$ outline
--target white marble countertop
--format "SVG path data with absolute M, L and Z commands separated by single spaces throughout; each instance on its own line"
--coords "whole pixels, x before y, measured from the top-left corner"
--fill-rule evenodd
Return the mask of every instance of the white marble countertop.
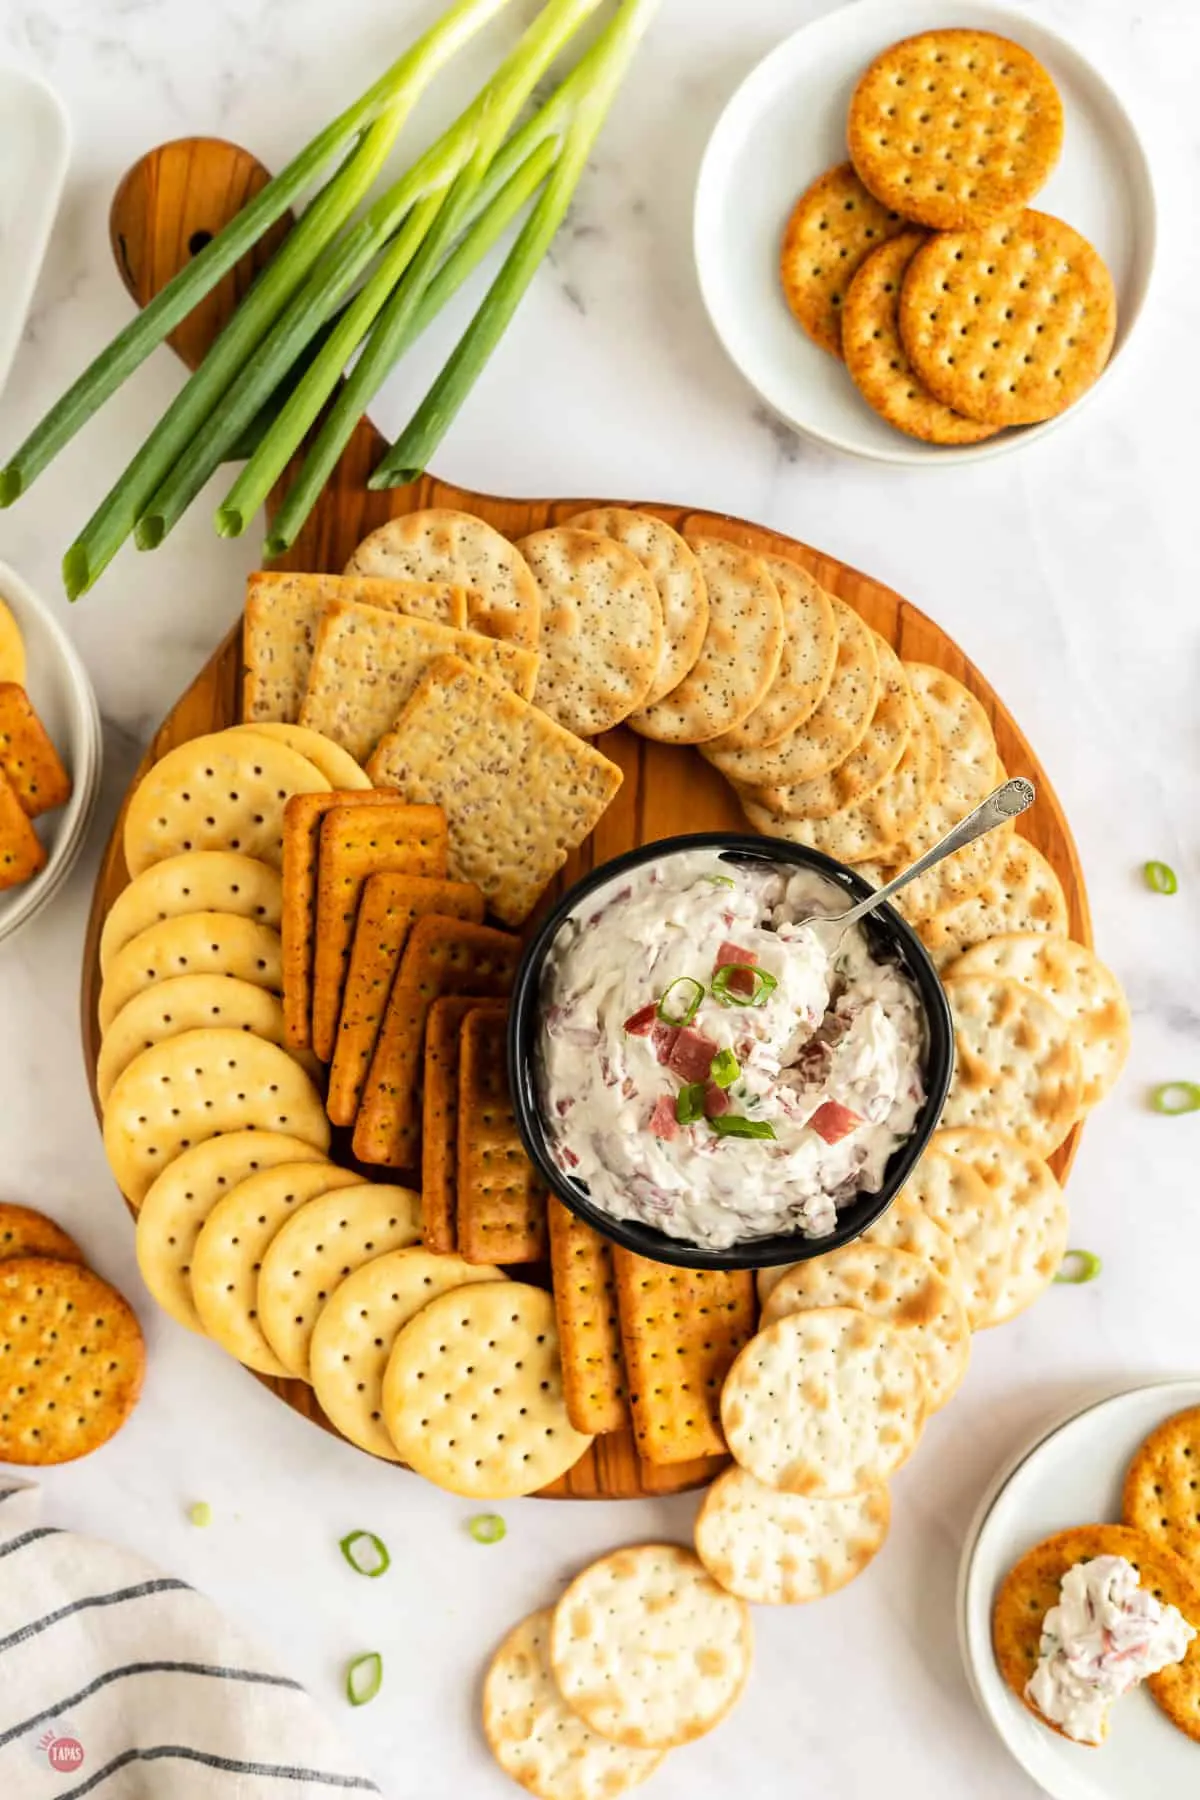
M 958 1662 L 952 1597 L 963 1530 L 991 1473 L 1037 1424 L 1081 1392 L 1194 1369 L 1200 1119 L 1160 1120 L 1143 1103 L 1149 1082 L 1200 1075 L 1200 741 L 1197 737 L 1196 294 L 1200 281 L 1192 72 L 1200 55 L 1200 16 L 1191 0 L 1044 0 L 1031 11 L 1074 37 L 1113 77 L 1150 130 L 1165 228 L 1158 282 L 1145 323 L 1104 394 L 1080 418 L 1023 453 L 957 472 L 907 472 L 826 455 L 767 418 L 714 343 L 692 278 L 690 199 L 701 148 L 727 94 L 773 41 L 825 7 L 822 0 L 669 0 L 611 122 L 566 234 L 438 460 L 443 474 L 486 490 L 637 495 L 709 505 L 776 525 L 877 574 L 933 614 L 988 674 L 1040 752 L 1073 821 L 1090 887 L 1098 945 L 1128 984 L 1137 1024 L 1128 1076 L 1088 1127 L 1070 1187 L 1076 1241 L 1105 1256 L 1103 1279 L 1087 1289 L 1055 1289 L 1022 1320 L 978 1339 L 964 1397 L 933 1422 L 920 1454 L 896 1482 L 893 1539 L 868 1576 L 813 1609 L 759 1611 L 757 1669 L 741 1707 L 715 1736 L 667 1761 L 652 1790 L 666 1800 L 791 1791 L 839 1796 L 971 1794 L 974 1800 L 1019 1800 L 1034 1792 L 975 1711 Z M 15 511 L 0 514 L 0 553 L 51 599 L 90 668 L 106 725 L 104 807 L 83 862 L 52 911 L 0 952 L 0 1195 L 52 1211 L 139 1307 L 150 1349 L 145 1398 L 127 1429 L 93 1459 L 45 1476 L 55 1519 L 135 1547 L 203 1587 L 263 1638 L 336 1714 L 387 1795 L 436 1800 L 512 1792 L 487 1759 L 475 1725 L 479 1677 L 491 1644 L 586 1558 L 624 1540 L 688 1533 L 695 1503 L 507 1504 L 508 1540 L 485 1550 L 464 1535 L 471 1506 L 363 1457 L 294 1416 L 229 1360 L 159 1315 L 140 1286 L 128 1217 L 107 1172 L 83 1077 L 77 1021 L 80 943 L 97 856 L 140 745 L 233 619 L 256 544 L 218 542 L 201 505 L 156 557 L 126 556 L 74 611 L 58 598 L 58 555 L 179 384 L 179 368 L 160 351 Z M 212 0 L 10 0 L 0 12 L 0 56 L 45 74 L 67 101 L 76 139 L 68 189 L 21 352 L 0 406 L 3 447 L 13 444 L 130 310 L 107 249 L 106 208 L 118 176 L 147 147 L 183 132 L 225 133 L 277 165 L 368 78 L 435 0 Z M 394 1552 L 390 1578 L 366 1587 L 343 1566 L 336 1539 L 356 1525 L 381 1532 Z M 387 1684 L 375 1705 L 351 1714 L 340 1697 L 343 1662 L 364 1647 L 385 1652 Z M 442 330 L 391 384 L 377 415 L 395 429 L 450 337 Z M 1150 896 L 1138 873 L 1147 856 L 1169 859 L 1181 873 L 1178 899 Z M 198 1497 L 214 1506 L 212 1529 L 191 1528 L 185 1510 Z

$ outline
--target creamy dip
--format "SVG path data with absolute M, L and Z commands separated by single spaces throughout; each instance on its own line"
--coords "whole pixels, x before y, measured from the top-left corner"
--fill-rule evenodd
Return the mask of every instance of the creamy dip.
M 635 1220 L 715 1250 L 783 1231 L 822 1237 L 836 1229 L 838 1208 L 880 1188 L 891 1153 L 910 1135 L 923 1100 L 924 1020 L 916 989 L 896 965 L 875 959 L 863 930 L 853 927 L 840 939 L 795 921 L 808 913 L 845 910 L 845 894 L 818 876 L 699 850 L 648 863 L 590 898 L 557 935 L 544 967 L 539 1068 L 540 1095 L 552 1154 L 563 1171 L 586 1185 L 594 1203 L 615 1218 Z
M 1039 1663 L 1025 1690 L 1036 1710 L 1078 1742 L 1095 1745 L 1103 1741 L 1107 1711 L 1114 1702 L 1148 1676 L 1183 1659 L 1196 1632 L 1174 1606 L 1164 1605 L 1139 1585 L 1138 1571 L 1122 1556 L 1102 1556 L 1074 1566 L 1062 1577 L 1059 1603 L 1047 1613 L 1042 1628 Z

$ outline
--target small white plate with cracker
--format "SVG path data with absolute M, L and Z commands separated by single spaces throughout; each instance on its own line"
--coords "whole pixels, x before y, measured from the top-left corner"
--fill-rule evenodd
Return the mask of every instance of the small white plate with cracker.
M 701 291 L 714 327 L 731 359 L 767 406 L 795 429 L 829 447 L 874 460 L 929 468 L 994 457 L 1025 445 L 1077 412 L 1080 402 L 1045 422 L 1008 428 L 977 443 L 931 443 L 906 435 L 872 411 L 851 380 L 844 363 L 805 334 L 785 300 L 779 265 L 784 230 L 797 199 L 822 174 L 847 160 L 847 106 L 859 77 L 877 55 L 900 39 L 948 25 L 991 32 L 1021 44 L 1045 66 L 1061 96 L 1065 120 L 1061 157 L 1030 205 L 1067 221 L 1093 245 L 1108 265 L 1116 291 L 1117 325 L 1111 358 L 1083 398 L 1096 394 L 1120 359 L 1144 307 L 1155 257 L 1157 205 L 1147 155 L 1130 113 L 1102 75 L 1073 45 L 1024 15 L 991 5 L 962 4 L 948 14 L 938 0 L 860 0 L 817 19 L 785 40 L 754 69 L 734 94 L 712 134 L 699 175 L 694 214 L 694 249 Z
M 1056 1531 L 1087 1523 L 1117 1522 L 1121 1519 L 1122 1489 L 1129 1462 L 1148 1435 L 1172 1415 L 1200 1404 L 1200 1379 L 1177 1379 L 1135 1388 L 1079 1408 L 1045 1429 L 1001 1470 L 985 1494 L 967 1535 L 958 1578 L 958 1630 L 964 1665 L 979 1706 L 1021 1768 L 1054 1800 L 1118 1800 L 1193 1792 L 1200 1774 L 1200 1745 L 1172 1725 L 1143 1688 L 1126 1695 L 1114 1705 L 1109 1737 L 1100 1748 L 1074 1743 L 1043 1725 L 1019 1702 L 998 1671 L 992 1643 L 992 1609 L 1004 1577 L 1026 1551 Z

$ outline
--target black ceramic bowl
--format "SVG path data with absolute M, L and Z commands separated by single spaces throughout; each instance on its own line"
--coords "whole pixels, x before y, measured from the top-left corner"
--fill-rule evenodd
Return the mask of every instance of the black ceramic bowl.
M 863 922 L 874 952 L 899 964 L 915 985 L 924 1009 L 927 1041 L 923 1072 L 927 1096 L 911 1136 L 891 1155 L 880 1191 L 863 1195 L 839 1212 L 837 1231 L 823 1238 L 807 1238 L 798 1232 L 775 1234 L 715 1251 L 634 1221 L 614 1219 L 591 1203 L 586 1185 L 563 1174 L 550 1154 L 537 1088 L 536 1053 L 541 1027 L 541 987 L 544 962 L 563 923 L 594 893 L 637 867 L 689 850 L 714 849 L 736 859 L 771 863 L 815 872 L 845 890 L 847 907 L 868 896 L 873 890 L 853 869 L 814 851 L 776 839 L 730 832 L 675 836 L 647 845 L 607 862 L 574 886 L 544 921 L 525 953 L 517 973 L 510 1015 L 508 1043 L 509 1074 L 518 1127 L 527 1152 L 552 1191 L 579 1217 L 614 1242 L 658 1262 L 699 1269 L 755 1269 L 817 1257 L 856 1239 L 884 1214 L 912 1171 L 937 1126 L 953 1074 L 954 1042 L 950 1008 L 936 970 L 914 930 L 888 905 Z

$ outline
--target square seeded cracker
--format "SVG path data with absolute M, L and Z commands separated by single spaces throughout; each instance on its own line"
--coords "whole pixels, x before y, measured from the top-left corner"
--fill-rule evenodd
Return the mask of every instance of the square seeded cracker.
M 427 670 L 393 729 L 382 740 L 367 769 L 373 781 L 399 789 L 411 801 L 443 806 L 450 833 L 449 873 L 481 887 L 493 912 L 507 925 L 521 924 L 568 855 L 592 831 L 624 779 L 618 767 L 544 714 L 457 657 L 438 658 Z
M 52 742 L 23 687 L 15 683 L 3 682 L 0 686 L 0 769 L 16 794 L 23 810 L 30 819 L 67 803 L 72 793 L 71 781 Z
M 392 580 L 368 577 L 262 571 L 249 575 L 246 591 L 243 648 L 243 711 L 246 722 L 298 723 L 312 660 L 318 625 L 326 605 L 336 601 L 358 603 L 460 629 L 467 625 L 469 589 L 448 583 Z
M 460 1045 L 457 1150 L 457 1232 L 459 1252 L 468 1263 L 502 1265 L 542 1260 L 547 1253 L 546 1187 L 526 1154 L 519 1134 L 508 1083 L 506 1061 L 507 1015 L 492 1009 L 472 1010 L 463 1020 Z

